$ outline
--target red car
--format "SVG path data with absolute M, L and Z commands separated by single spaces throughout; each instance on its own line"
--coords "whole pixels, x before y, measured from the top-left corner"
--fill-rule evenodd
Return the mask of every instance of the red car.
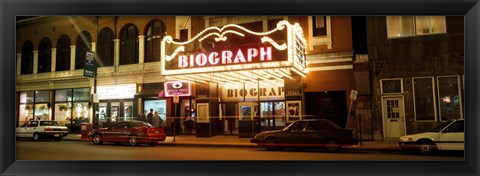
M 104 142 L 123 143 L 127 143 L 132 146 L 140 144 L 147 144 L 151 146 L 155 146 L 159 141 L 163 141 L 167 138 L 165 132 L 163 128 L 158 128 L 154 127 L 148 123 L 141 121 L 131 120 L 133 121 L 123 121 L 115 123 L 109 127 L 106 128 L 94 129 L 90 131 L 88 136 L 91 141 L 95 144 L 101 144 Z

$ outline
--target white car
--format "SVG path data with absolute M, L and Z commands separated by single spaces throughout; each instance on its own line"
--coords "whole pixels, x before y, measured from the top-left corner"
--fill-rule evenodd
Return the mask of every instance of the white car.
M 453 150 L 464 151 L 464 119 L 458 119 L 442 123 L 442 124 L 427 132 L 415 134 L 407 135 L 400 138 L 398 142 L 400 148 L 407 150 L 416 150 L 422 154 L 429 154 L 434 151 L 439 150 Z
M 58 141 L 62 140 L 62 138 L 68 135 L 68 128 L 65 126 L 60 126 L 57 121 L 43 120 L 32 120 L 27 122 L 21 126 L 16 128 L 16 137 L 19 138 L 30 138 L 35 141 L 39 140 L 41 138 L 46 138 L 48 137 L 53 138 Z

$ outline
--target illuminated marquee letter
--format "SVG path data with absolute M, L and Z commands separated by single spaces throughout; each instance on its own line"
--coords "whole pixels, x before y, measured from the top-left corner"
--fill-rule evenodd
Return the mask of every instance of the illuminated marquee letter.
M 216 65 L 218 64 L 220 59 L 218 58 L 219 54 L 217 52 L 213 52 L 210 54 L 209 55 L 208 59 L 210 64 L 212 65 Z
M 244 56 L 241 50 L 242 49 L 239 49 L 234 59 L 234 63 L 245 63 L 246 61 Z
M 182 68 L 188 67 L 188 57 L 184 55 L 180 55 L 178 58 L 179 62 L 178 60 L 178 65 L 181 69 Z
M 247 58 L 248 62 L 252 62 L 252 59 L 257 56 L 258 56 L 258 50 L 255 48 L 249 48 L 247 51 Z
M 207 56 L 203 53 L 198 54 L 195 58 L 196 63 L 195 61 L 195 63 L 199 66 L 204 66 L 207 62 Z
M 231 51 L 227 50 L 223 51 L 222 52 L 222 64 L 232 63 L 232 60 L 231 60 L 233 53 Z
M 266 59 L 267 60 L 272 60 L 272 51 L 271 47 L 267 47 L 265 51 L 265 49 L 266 48 L 262 47 L 260 49 L 260 59 L 261 61 L 265 61 L 265 57 Z

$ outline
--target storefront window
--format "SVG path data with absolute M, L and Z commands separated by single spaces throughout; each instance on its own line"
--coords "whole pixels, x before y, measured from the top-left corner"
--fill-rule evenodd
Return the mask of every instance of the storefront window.
M 20 104 L 19 109 L 19 124 L 21 125 L 33 118 L 33 104 Z
M 55 93 L 55 101 L 58 102 L 63 102 L 72 101 L 72 96 L 73 98 L 72 91 L 71 89 L 64 89 L 62 90 L 56 90 Z
M 73 105 L 74 105 L 72 111 L 73 109 L 73 120 L 75 124 L 78 124 L 82 122 L 89 122 L 89 113 L 88 102 L 74 102 Z
M 429 77 L 431 78 L 413 78 L 414 97 L 415 105 L 415 116 L 417 121 L 434 121 L 436 117 L 435 110 L 434 92 L 433 81 L 433 77 Z
M 35 91 L 35 103 L 42 102 L 49 102 L 50 98 L 50 91 Z
M 69 125 L 71 121 L 71 103 L 57 103 L 55 106 L 55 120 L 61 125 Z
M 34 92 L 21 92 L 20 95 L 20 103 L 33 103 Z
M 443 121 L 462 118 L 461 108 L 460 110 L 461 104 L 459 86 L 459 77 L 457 76 L 450 76 L 446 77 L 438 77 L 438 91 L 439 99 L 438 99 L 440 107 L 440 115 L 441 121 Z
M 157 111 L 161 119 L 166 120 L 166 100 L 145 100 L 145 109 L 144 109 L 147 113 L 147 115 L 150 111 L 150 109 L 153 109 L 153 111 Z
M 74 89 L 74 95 L 73 100 L 76 101 L 89 101 L 90 95 L 90 88 L 82 88 L 78 89 Z
M 46 103 L 38 103 L 40 104 L 35 104 L 35 110 L 34 112 L 35 120 L 47 120 L 51 119 L 49 117 L 48 104 Z

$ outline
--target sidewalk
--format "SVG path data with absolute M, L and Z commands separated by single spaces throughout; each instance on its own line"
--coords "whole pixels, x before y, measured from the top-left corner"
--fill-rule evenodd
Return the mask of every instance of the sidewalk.
M 224 135 L 219 135 L 211 137 L 196 137 L 192 135 L 180 135 L 175 137 L 171 136 L 167 136 L 167 139 L 164 141 L 159 143 L 158 145 L 172 145 L 195 146 L 211 146 L 234 147 L 259 147 L 254 143 L 250 143 L 250 138 L 239 138 L 238 136 Z M 362 141 L 362 144 L 360 145 L 345 147 L 345 149 L 366 150 L 374 150 L 381 151 L 379 150 L 398 151 L 402 151 L 397 145 L 397 141 Z M 80 134 L 69 134 L 62 140 L 73 140 L 88 141 L 88 139 L 82 139 Z

